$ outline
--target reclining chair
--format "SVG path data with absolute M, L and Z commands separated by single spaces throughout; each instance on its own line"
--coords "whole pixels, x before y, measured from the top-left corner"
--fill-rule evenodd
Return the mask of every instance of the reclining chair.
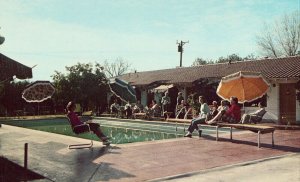
M 255 124 L 261 122 L 263 117 L 267 111 L 266 110 L 262 110 L 261 112 L 256 115 L 250 115 L 249 121 L 254 123 Z
M 89 132 L 92 136 L 92 131 L 91 131 L 89 126 L 88 124 L 84 124 L 76 126 L 72 126 L 71 122 L 69 117 L 67 117 L 73 132 L 77 135 L 80 135 L 78 134 Z M 69 150 L 70 149 L 74 149 L 91 148 L 93 145 L 93 141 L 91 138 L 91 141 L 89 143 L 75 144 L 68 145 Z

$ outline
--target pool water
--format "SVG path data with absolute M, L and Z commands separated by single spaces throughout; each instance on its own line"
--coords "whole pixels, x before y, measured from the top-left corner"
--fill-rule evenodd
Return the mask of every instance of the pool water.
M 110 137 L 110 141 L 114 144 L 129 143 L 147 141 L 159 140 L 183 137 L 187 129 L 188 125 L 178 124 L 174 123 L 156 122 L 150 121 L 152 122 L 133 120 L 115 120 L 99 118 L 96 118 L 92 121 L 99 123 L 103 132 Z M 66 118 L 57 118 L 53 119 L 48 119 L 26 120 L 20 120 L 0 121 L 2 124 L 6 124 L 16 126 L 32 129 L 49 132 L 88 139 L 99 140 L 96 135 L 91 135 L 88 133 L 78 135 L 74 134 Z M 203 127 L 203 134 L 215 134 L 215 129 L 207 127 Z M 196 136 L 197 132 L 194 132 Z

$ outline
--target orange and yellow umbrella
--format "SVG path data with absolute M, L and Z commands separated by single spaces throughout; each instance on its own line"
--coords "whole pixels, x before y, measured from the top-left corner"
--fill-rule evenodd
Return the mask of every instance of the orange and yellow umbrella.
M 268 92 L 269 88 L 270 85 L 266 79 L 262 74 L 258 72 L 253 72 L 242 71 L 226 76 L 222 78 L 217 89 L 217 94 L 222 98 L 226 100 L 228 100 L 233 96 L 237 97 L 239 101 L 239 103 L 250 102 L 255 100 L 261 97 Z

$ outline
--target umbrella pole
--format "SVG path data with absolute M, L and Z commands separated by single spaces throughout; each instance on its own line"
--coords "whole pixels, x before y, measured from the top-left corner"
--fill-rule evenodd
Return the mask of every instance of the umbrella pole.
M 120 100 L 126 103 L 128 102 L 125 100 L 120 96 L 113 91 L 109 83 L 108 85 L 109 87 L 111 92 L 116 96 L 119 98 L 120 98 Z

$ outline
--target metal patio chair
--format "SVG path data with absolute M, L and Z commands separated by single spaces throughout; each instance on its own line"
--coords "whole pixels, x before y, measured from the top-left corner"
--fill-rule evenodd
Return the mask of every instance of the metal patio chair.
M 90 126 L 88 124 L 84 124 L 76 126 L 73 127 L 71 123 L 70 119 L 67 115 L 68 120 L 73 132 L 77 135 L 88 132 L 92 135 L 92 131 L 90 130 Z M 91 139 L 92 140 L 88 143 L 84 143 L 74 144 L 68 145 L 69 150 L 70 149 L 74 149 L 91 148 L 93 145 L 93 140 Z

